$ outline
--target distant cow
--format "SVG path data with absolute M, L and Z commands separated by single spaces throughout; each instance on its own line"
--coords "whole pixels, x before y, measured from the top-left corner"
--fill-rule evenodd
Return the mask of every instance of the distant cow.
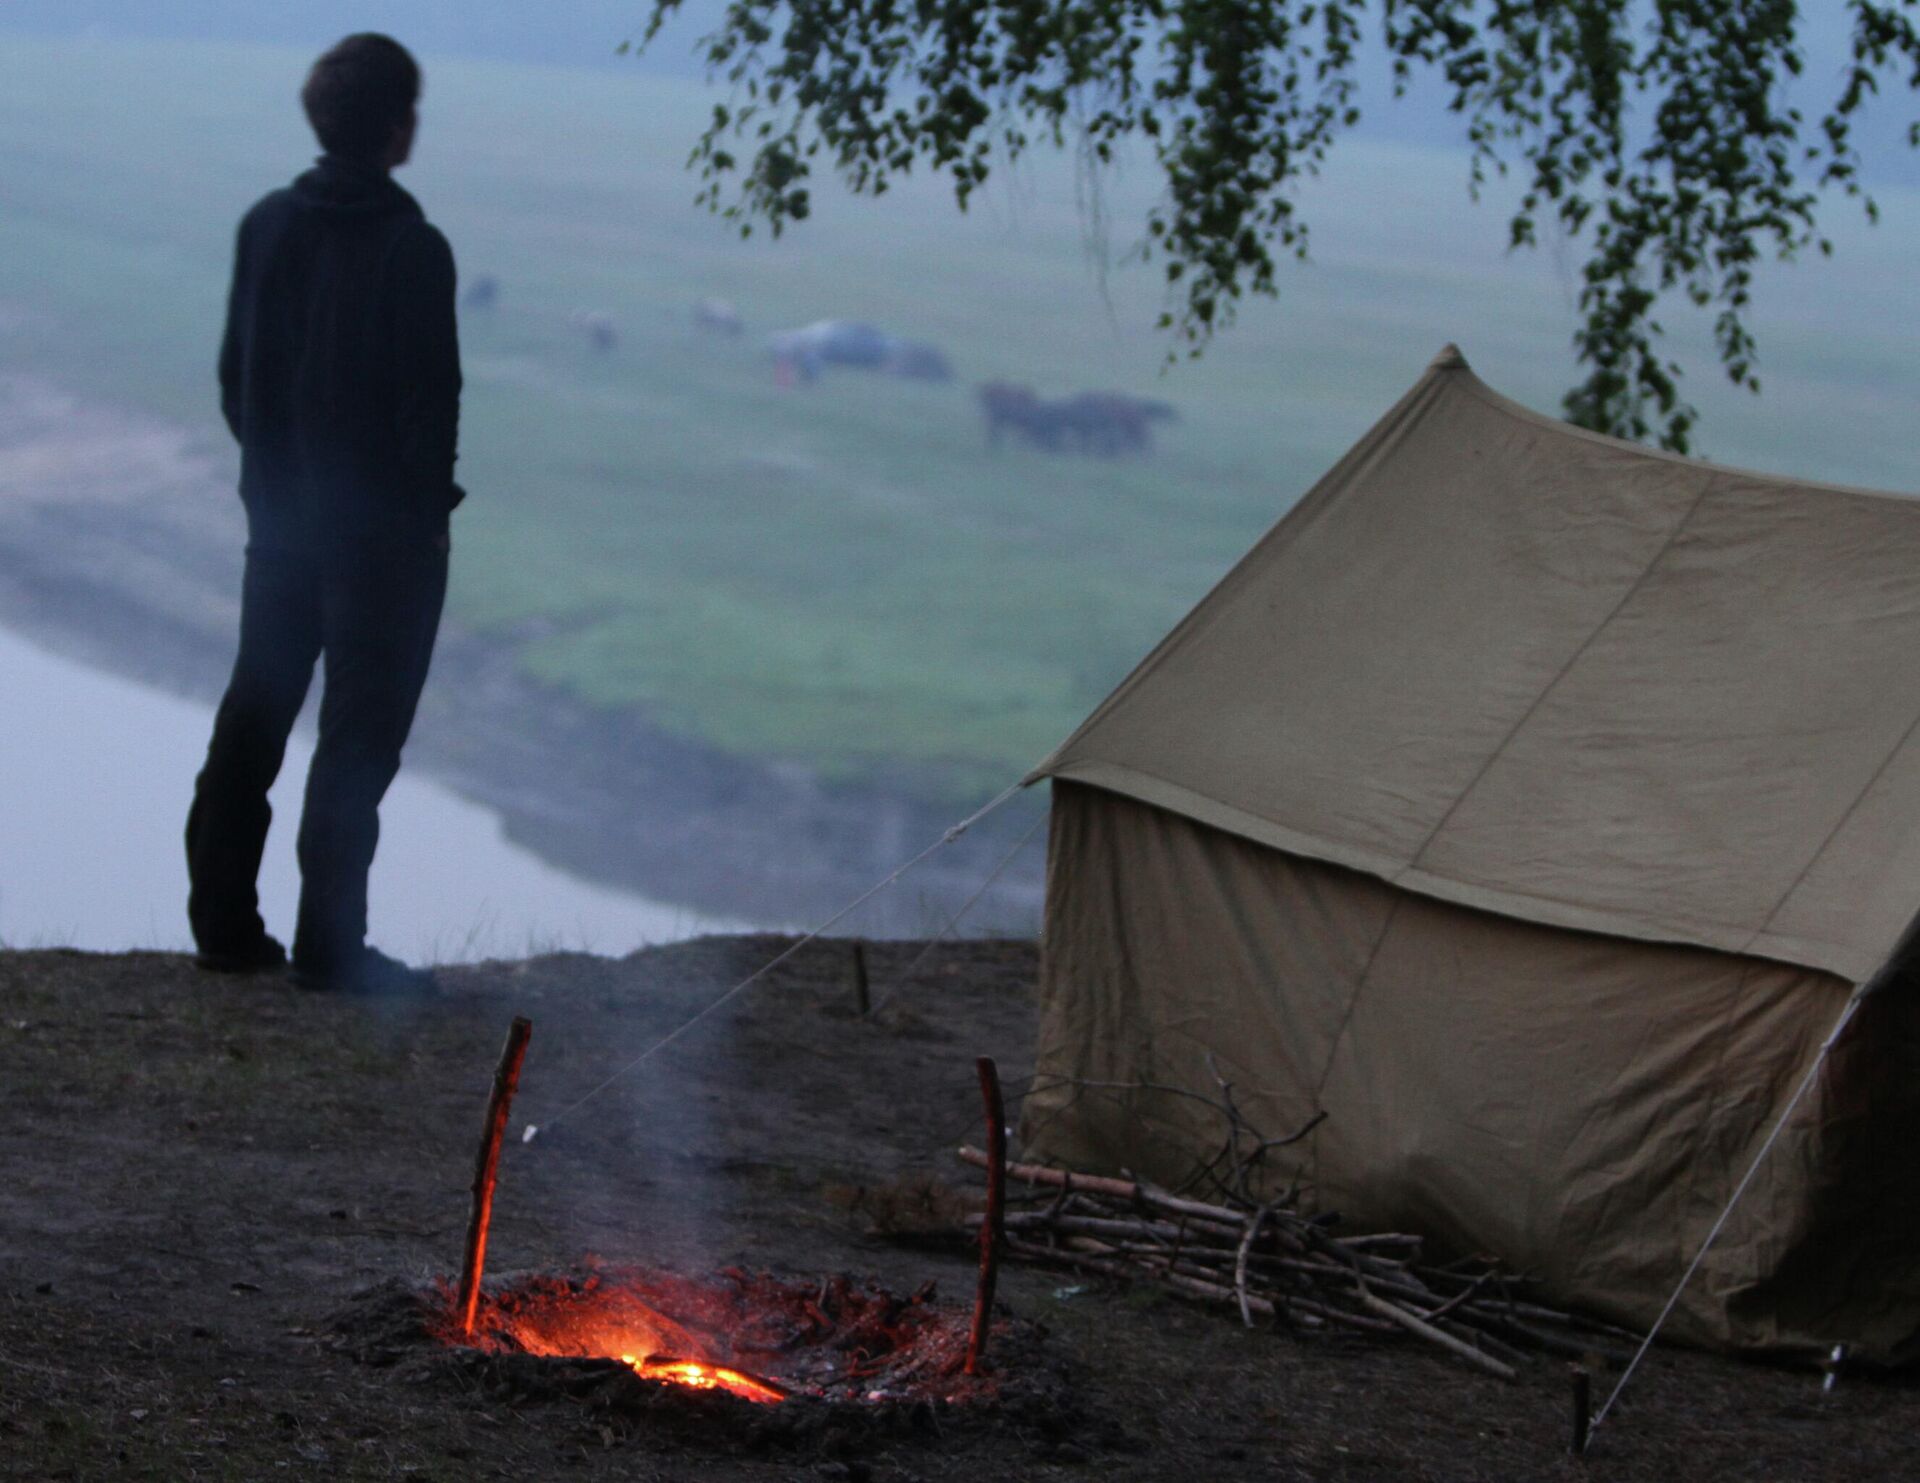
M 707 333 L 736 337 L 743 333 L 744 323 L 735 305 L 724 298 L 710 297 L 699 301 L 693 308 L 693 318 L 696 326 Z
M 992 381 L 979 387 L 977 394 L 986 422 L 986 438 L 989 449 L 997 449 L 1008 434 L 1022 438 L 1031 446 L 1044 452 L 1069 452 L 1111 457 L 1127 454 L 1144 454 L 1151 450 L 1153 422 L 1178 420 L 1176 410 L 1166 402 L 1115 392 L 1082 392 L 1059 399 L 1043 399 L 1028 386 Z
M 996 381 L 982 384 L 976 391 L 986 422 L 986 438 L 989 449 L 998 449 L 1007 434 L 1023 436 L 1034 446 L 1053 452 L 1059 445 L 1060 429 L 1048 405 L 1028 386 Z
M 1111 457 L 1123 454 L 1144 454 L 1151 449 L 1153 421 L 1178 419 L 1171 404 L 1117 392 L 1081 392 L 1055 405 L 1063 430 L 1063 436 L 1081 452 Z

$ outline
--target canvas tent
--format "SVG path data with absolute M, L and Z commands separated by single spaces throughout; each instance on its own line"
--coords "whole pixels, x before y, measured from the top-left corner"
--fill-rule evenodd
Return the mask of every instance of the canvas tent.
M 1220 1124 L 1204 1105 L 1144 1086 L 1210 1088 L 1209 1052 L 1267 1133 L 1328 1117 L 1291 1155 L 1313 1201 L 1361 1228 L 1415 1229 L 1464 1252 L 1491 1251 L 1543 1279 L 1549 1294 L 1642 1326 L 1653 1319 L 1858 985 L 1880 973 L 1920 903 L 1920 500 L 1749 473 L 1652 451 L 1575 429 L 1493 394 L 1452 347 L 1032 776 L 1053 780 L 1038 1075 L 1022 1127 L 1032 1155 L 1174 1179 L 1219 1145 Z M 1920 1019 L 1899 976 L 1866 999 L 1684 1297 L 1669 1330 L 1699 1343 L 1778 1350 L 1848 1342 L 1876 1358 L 1901 1358 L 1920 1332 Z

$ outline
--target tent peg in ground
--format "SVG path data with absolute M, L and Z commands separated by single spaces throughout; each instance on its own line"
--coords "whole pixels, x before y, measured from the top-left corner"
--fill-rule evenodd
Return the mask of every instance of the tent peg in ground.
M 851 986 L 854 1008 L 857 1015 L 864 1018 L 869 1016 L 872 1009 L 870 979 L 864 939 L 856 938 L 852 940 Z
M 1591 1375 L 1586 1367 L 1577 1364 L 1569 1367 L 1571 1396 L 1571 1428 L 1569 1451 L 1573 1456 L 1582 1457 L 1586 1454 L 1591 1428 Z

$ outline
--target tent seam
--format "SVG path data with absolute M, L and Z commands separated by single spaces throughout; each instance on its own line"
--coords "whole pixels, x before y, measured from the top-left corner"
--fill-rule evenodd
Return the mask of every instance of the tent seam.
M 1404 868 L 1415 871 L 1442 832 L 1550 696 L 1644 586 L 1690 524 L 1704 502 L 1720 483 L 1720 475 L 1711 475 L 1660 547 L 1649 559 L 1640 574 L 1536 696 L 1491 754 L 1438 820 Z
M 1704 1130 L 1712 1130 L 1724 1097 L 1724 1075 L 1728 1042 L 1723 1023 L 1745 997 L 1745 991 L 1754 971 L 1754 962 L 1750 958 L 1742 967 L 1729 993 L 1727 1008 L 1720 1017 L 1722 1033 L 1717 1038 L 1716 1053 L 1709 1088 L 1709 1099 L 1701 1125 Z M 1675 1250 L 1685 1249 L 1690 1239 L 1686 1228 L 1689 1200 L 1682 1200 L 1676 1212 Z M 1720 1190 L 1711 1208 L 1721 1208 L 1735 1178 L 1734 1170 L 1730 1168 L 1724 1171 Z M 1691 1186 L 1690 1195 L 1697 1186 Z
M 1920 712 L 1916 712 L 1899 739 L 1885 756 L 1853 800 L 1841 814 L 1758 928 L 1754 930 L 1748 941 L 1748 951 L 1753 943 L 1768 935 L 1774 921 L 1817 866 L 1837 837 L 1855 815 L 1864 801 L 1920 728 Z
M 1400 908 L 1409 893 L 1395 889 L 1379 934 L 1370 951 L 1363 969 L 1357 978 L 1341 1021 L 1330 1042 L 1326 1058 L 1314 1088 L 1314 1102 L 1317 1108 L 1323 1105 L 1324 1090 L 1340 1048 L 1345 1039 L 1360 998 L 1368 986 L 1377 960 L 1391 931 Z M 1316 1139 L 1316 1169 L 1318 1143 Z

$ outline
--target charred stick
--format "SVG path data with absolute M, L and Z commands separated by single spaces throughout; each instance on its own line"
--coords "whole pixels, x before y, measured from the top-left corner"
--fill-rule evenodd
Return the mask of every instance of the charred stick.
M 461 1335 L 472 1336 L 477 1311 L 501 1148 L 511 1103 L 531 1033 L 531 1021 L 517 1015 L 512 1022 L 491 1087 L 471 1191 L 472 1200 L 455 1311 Z
M 987 1204 L 980 1237 L 981 1255 L 975 1307 L 964 1367 L 966 1375 L 977 1375 L 989 1332 L 1000 1248 L 1004 1235 L 1004 1196 L 1007 1170 L 1005 1112 L 996 1063 L 991 1057 L 980 1057 L 976 1062 L 985 1110 L 988 1140 L 987 1169 Z

